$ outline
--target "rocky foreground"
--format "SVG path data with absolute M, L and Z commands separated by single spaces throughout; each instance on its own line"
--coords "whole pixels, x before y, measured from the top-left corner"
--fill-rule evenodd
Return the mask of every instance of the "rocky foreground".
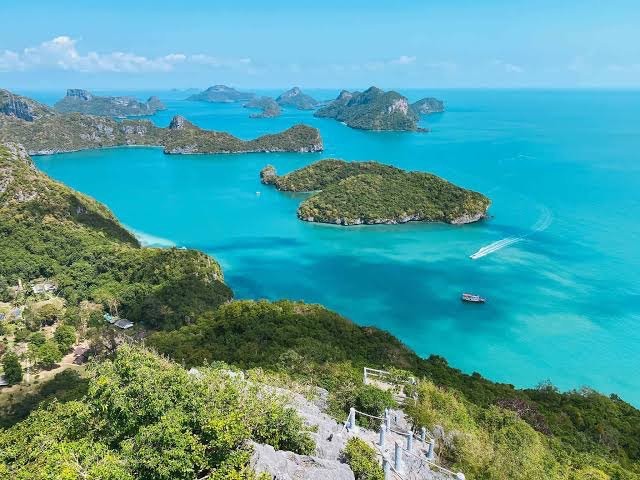
M 374 162 L 347 162 L 328 158 L 283 176 L 278 176 L 274 168 L 269 166 L 261 171 L 262 183 L 275 185 L 279 190 L 316 192 L 299 205 L 297 216 L 304 221 L 345 225 L 399 224 L 414 221 L 441 222 L 453 224 L 463 224 L 475 222 L 486 218 L 490 200 L 482 194 L 459 187 L 433 174 L 421 172 L 408 172 L 395 167 Z
M 118 121 L 112 118 L 75 113 L 60 113 L 45 105 L 28 98 L 13 94 L 5 90 L 0 90 L 0 142 L 14 142 L 22 144 L 31 155 L 48 154 L 106 147 L 125 146 L 161 146 L 167 154 L 280 152 L 317 152 L 324 148 L 318 129 L 299 124 L 279 133 L 266 135 L 246 141 L 227 133 L 201 129 L 180 116 L 175 116 L 167 128 L 158 127 L 148 120 L 128 120 Z

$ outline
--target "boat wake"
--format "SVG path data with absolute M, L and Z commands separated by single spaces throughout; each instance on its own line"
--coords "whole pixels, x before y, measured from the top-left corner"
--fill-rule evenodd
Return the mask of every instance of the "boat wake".
M 548 228 L 553 221 L 553 216 L 550 210 L 546 207 L 542 207 L 542 212 L 536 223 L 532 226 L 531 230 L 528 234 L 518 237 L 508 237 L 492 243 L 481 248 L 469 257 L 474 260 L 481 258 L 518 242 L 523 241 L 536 233 L 542 232 Z

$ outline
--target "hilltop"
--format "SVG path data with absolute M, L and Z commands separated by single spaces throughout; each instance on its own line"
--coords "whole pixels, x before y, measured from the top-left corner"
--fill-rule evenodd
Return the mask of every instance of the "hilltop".
M 161 146 L 168 154 L 270 152 L 270 151 L 309 152 L 322 150 L 322 140 L 317 129 L 303 125 L 296 125 L 280 133 L 267 135 L 248 141 L 242 140 L 227 133 L 201 129 L 177 115 L 167 128 L 158 127 L 148 120 L 128 120 L 118 121 L 111 118 L 75 113 L 59 113 L 36 101 L 0 90 L 0 142 L 17 142 L 22 144 L 30 154 L 46 154 L 96 148 L 133 145 Z
M 435 99 L 423 99 L 410 105 L 408 99 L 399 93 L 394 91 L 386 92 L 376 87 L 371 87 L 363 92 L 350 92 L 344 89 L 334 101 L 316 111 L 314 116 L 325 118 L 333 118 L 344 123 L 348 126 L 357 129 L 381 131 L 426 131 L 417 125 L 421 114 L 440 111 L 444 108 L 443 103 Z
M 253 93 L 245 92 L 241 92 L 231 87 L 223 85 L 214 85 L 199 93 L 188 96 L 187 100 L 196 101 L 201 101 L 213 103 L 231 103 L 241 101 L 246 101 L 250 100 L 255 96 Z
M 293 88 L 283 93 L 275 99 L 279 106 L 295 108 L 301 110 L 311 110 L 318 106 L 319 102 L 312 97 L 302 92 L 299 87 L 293 87 Z
M 65 97 L 59 101 L 54 105 L 54 109 L 59 112 L 64 113 L 77 112 L 92 115 L 115 117 L 120 117 L 153 115 L 158 111 L 167 109 L 158 97 L 152 96 L 145 102 L 141 102 L 134 98 L 125 96 L 116 97 L 110 96 L 96 96 L 85 90 L 77 89 L 68 89 Z
M 411 221 L 445 222 L 455 224 L 471 223 L 485 218 L 490 201 L 482 194 L 461 188 L 432 174 L 420 172 L 407 172 L 394 167 L 373 162 L 347 162 L 328 158 L 278 178 L 273 167 L 266 167 L 261 173 L 262 183 L 273 184 L 280 190 L 303 191 L 319 191 L 302 202 L 298 210 L 298 218 L 307 221 L 345 225 L 405 223 Z

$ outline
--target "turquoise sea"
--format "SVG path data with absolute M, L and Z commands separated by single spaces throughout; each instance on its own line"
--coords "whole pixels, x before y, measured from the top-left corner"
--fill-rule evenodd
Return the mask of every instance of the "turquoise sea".
M 325 146 L 323 154 L 271 154 L 168 156 L 153 148 L 121 148 L 37 157 L 38 166 L 55 178 L 106 203 L 122 221 L 148 244 L 185 246 L 204 250 L 217 258 L 238 298 L 300 299 L 323 304 L 359 323 L 389 330 L 421 355 L 440 354 L 457 368 L 520 386 L 531 386 L 548 379 L 563 390 L 588 385 L 605 393 L 614 392 L 640 407 L 640 145 L 640 92 L 629 91 L 399 90 L 413 99 L 433 94 L 446 102 L 447 112 L 423 119 L 431 133 L 380 133 L 356 131 L 332 120 L 313 118 L 312 113 L 288 110 L 278 119 L 250 119 L 242 106 L 185 102 L 185 92 L 132 92 L 141 99 L 157 93 L 170 109 L 151 118 L 164 127 L 177 112 L 202 127 L 228 131 L 245 139 L 303 122 L 320 128 Z M 283 194 L 259 184 L 259 170 L 270 162 L 283 174 L 324 157 L 381 161 L 407 169 L 433 172 L 463 186 L 483 192 L 492 199 L 491 220 L 470 226 L 426 225 L 341 227 L 304 223 L 295 218 L 300 195 Z M 488 297 L 485 306 L 462 304 L 458 298 L 464 290 Z M 52 104 L 63 92 L 23 92 Z M 333 98 L 338 91 L 308 91 L 321 99 Z M 483 247 L 485 255 L 473 261 L 469 256 Z

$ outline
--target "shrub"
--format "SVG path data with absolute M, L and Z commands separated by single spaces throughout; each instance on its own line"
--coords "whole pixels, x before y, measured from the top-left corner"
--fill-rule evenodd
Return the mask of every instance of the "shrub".
M 58 346 L 61 352 L 67 353 L 76 342 L 76 331 L 74 327 L 69 325 L 60 325 L 54 333 L 54 339 Z
M 17 355 L 14 351 L 9 351 L 4 354 L 2 363 L 3 365 L 4 374 L 5 378 L 9 384 L 15 384 L 21 382 L 23 377 L 22 368 Z
M 376 458 L 376 454 L 373 448 L 361 439 L 356 437 L 351 437 L 348 441 L 343 452 L 344 459 L 353 471 L 356 480 L 383 480 L 384 476 L 383 471 Z

